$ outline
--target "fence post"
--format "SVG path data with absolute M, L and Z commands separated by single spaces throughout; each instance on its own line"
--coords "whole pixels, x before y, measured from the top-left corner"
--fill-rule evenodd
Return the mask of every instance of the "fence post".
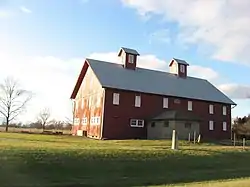
M 236 134 L 234 132 L 234 148 L 236 144 Z
M 245 138 L 243 138 L 243 150 L 245 150 Z
M 194 145 L 196 142 L 196 131 L 194 131 Z
M 189 133 L 188 140 L 189 144 L 191 141 L 191 134 Z

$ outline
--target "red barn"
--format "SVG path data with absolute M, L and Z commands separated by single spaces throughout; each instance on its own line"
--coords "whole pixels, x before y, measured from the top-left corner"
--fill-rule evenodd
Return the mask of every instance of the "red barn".
M 231 136 L 231 107 L 236 105 L 233 101 L 220 91 L 207 80 L 188 76 L 187 73 L 189 64 L 183 60 L 173 58 L 169 63 L 170 72 L 165 72 L 141 68 L 137 67 L 137 58 L 139 54 L 136 50 L 125 48 L 121 48 L 118 55 L 123 63 L 113 63 L 91 59 L 86 59 L 70 98 L 74 101 L 74 123 L 72 133 L 79 136 L 85 135 L 88 137 L 98 139 L 166 139 L 171 138 L 172 129 L 176 130 L 180 139 L 187 139 L 189 135 L 200 134 L 203 139 L 229 139 Z

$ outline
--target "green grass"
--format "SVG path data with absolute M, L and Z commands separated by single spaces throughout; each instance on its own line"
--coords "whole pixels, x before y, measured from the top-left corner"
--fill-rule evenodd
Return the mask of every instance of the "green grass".
M 174 151 L 170 149 L 171 141 L 134 140 L 120 141 L 102 141 L 86 139 L 79 137 L 63 136 L 41 135 L 35 135 L 12 133 L 0 133 L 0 187 L 11 186 L 11 187 L 20 186 L 34 186 L 50 187 L 58 186 L 63 187 L 76 186 L 84 186 L 88 187 L 99 186 L 103 187 L 114 186 L 124 187 L 141 186 L 192 186 L 196 187 L 205 186 L 229 187 L 234 186 L 250 186 L 250 156 L 250 152 L 239 147 L 221 146 L 209 144 L 195 145 L 190 145 L 186 142 L 180 142 L 180 150 Z

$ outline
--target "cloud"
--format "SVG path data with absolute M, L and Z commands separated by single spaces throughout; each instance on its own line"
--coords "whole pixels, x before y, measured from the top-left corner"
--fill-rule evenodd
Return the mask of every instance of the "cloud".
M 232 83 L 230 84 L 223 84 L 219 86 L 219 90 L 220 88 L 223 92 L 227 93 L 228 96 L 236 99 L 250 99 L 250 85 L 243 85 Z
M 250 27 L 248 26 L 250 22 L 250 0 L 220 0 L 222 1 L 214 0 L 192 0 L 194 1 L 182 0 L 175 1 L 169 0 L 125 0 L 121 0 L 124 5 L 136 9 L 141 16 L 161 15 L 166 22 L 173 22 L 177 24 L 179 28 L 178 34 L 180 42 L 187 44 L 195 44 L 198 46 L 204 46 L 213 49 L 211 53 L 211 57 L 219 60 L 235 62 L 250 65 L 250 55 L 248 51 L 250 44 Z
M 168 72 L 169 70 L 169 62 L 159 59 L 154 55 L 148 54 L 137 57 L 139 58 L 138 59 L 138 67 L 147 68 L 155 70 L 165 71 Z M 191 76 L 202 78 L 205 78 L 212 81 L 216 80 L 219 76 L 217 72 L 210 68 L 200 66 L 192 64 L 188 67 L 188 75 Z M 117 63 L 121 62 L 117 55 L 117 53 L 113 52 L 109 52 L 111 53 L 94 53 L 89 56 L 89 58 L 93 58 L 94 59 L 107 61 Z
M 0 53 L 0 66 L 5 67 L 4 69 L 0 69 L 0 79 L 1 81 L 8 76 L 12 76 L 16 79 L 18 79 L 23 88 L 32 91 L 35 95 L 29 104 L 27 111 L 24 115 L 20 116 L 20 120 L 30 121 L 34 120 L 41 109 L 47 107 L 51 109 L 53 119 L 54 118 L 65 120 L 65 117 L 70 117 L 72 108 L 70 97 L 84 62 L 84 58 L 61 59 L 56 57 L 50 56 L 41 57 L 39 56 L 26 56 L 14 55 L 10 53 Z M 138 57 L 138 66 L 155 70 L 168 71 L 168 62 L 162 60 L 151 54 L 147 54 Z M 211 68 L 194 65 L 190 63 L 189 70 L 189 75 L 196 77 L 206 78 L 213 82 L 220 78 L 219 74 Z M 221 85 L 219 88 L 227 94 L 231 94 L 232 98 L 245 98 L 247 92 L 249 93 L 250 86 L 240 87 L 236 85 L 229 85 Z M 120 62 L 116 52 L 111 52 L 109 53 L 94 53 L 89 55 L 88 58 L 92 58 L 112 62 L 118 63 Z
M 29 104 L 27 109 L 27 113 L 21 116 L 20 120 L 34 120 L 41 109 L 45 107 L 49 107 L 51 109 L 53 117 L 63 119 L 64 121 L 65 117 L 70 117 L 71 105 L 70 99 L 69 99 L 74 86 L 75 82 L 83 64 L 83 59 L 75 59 L 63 60 L 59 58 L 49 56 L 45 57 L 33 57 L 17 56 L 9 54 L 0 54 L 0 65 L 5 68 L 0 70 L 0 79 L 1 81 L 8 76 L 12 76 L 16 79 L 18 79 L 21 85 L 26 89 L 32 91 L 35 95 Z
M 27 13 L 28 14 L 32 13 L 32 11 L 26 7 L 25 6 L 21 6 L 20 9 L 23 13 Z
M 6 10 L 0 9 L 0 19 L 8 18 L 12 16 L 13 14 L 13 12 L 9 10 Z
M 169 29 L 160 29 L 162 30 L 158 30 L 150 34 L 149 39 L 149 43 L 157 42 L 158 44 L 158 42 L 163 43 L 167 43 L 168 45 L 171 41 L 171 39 Z

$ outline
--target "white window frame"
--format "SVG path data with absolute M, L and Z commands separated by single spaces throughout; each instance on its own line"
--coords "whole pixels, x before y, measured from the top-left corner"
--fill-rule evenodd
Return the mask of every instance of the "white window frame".
M 192 101 L 188 101 L 188 111 L 192 111 L 193 109 L 193 104 L 192 106 L 193 102 Z
M 223 109 L 223 115 L 227 115 L 227 107 L 225 106 L 224 105 L 222 111 Z
M 138 127 L 143 128 L 144 126 L 144 120 L 140 119 L 131 119 L 130 122 L 130 126 L 133 127 Z M 141 122 L 141 124 L 138 123 Z
M 214 105 L 211 105 L 210 103 L 209 108 L 209 114 L 214 114 Z
M 163 98 L 163 108 L 168 108 L 168 98 Z
M 100 117 L 98 116 L 92 116 L 90 121 L 90 125 L 100 125 Z
M 132 64 L 134 63 L 134 59 L 135 59 L 134 55 L 130 54 L 128 54 L 128 62 Z
M 82 125 L 87 125 L 87 117 L 83 117 L 82 120 Z
M 223 128 L 222 126 L 223 131 L 227 131 L 227 122 L 223 122 Z
M 136 95 L 135 98 L 135 107 L 141 107 L 141 96 L 140 95 Z
M 214 130 L 214 121 L 209 121 L 209 130 L 212 131 Z
M 182 64 L 180 64 L 180 72 L 185 73 L 185 66 Z
M 119 99 L 120 101 L 119 97 L 120 99 L 120 94 L 118 93 L 113 93 L 113 105 L 119 105 Z
M 79 125 L 80 123 L 80 119 L 78 118 L 74 118 L 74 125 Z

